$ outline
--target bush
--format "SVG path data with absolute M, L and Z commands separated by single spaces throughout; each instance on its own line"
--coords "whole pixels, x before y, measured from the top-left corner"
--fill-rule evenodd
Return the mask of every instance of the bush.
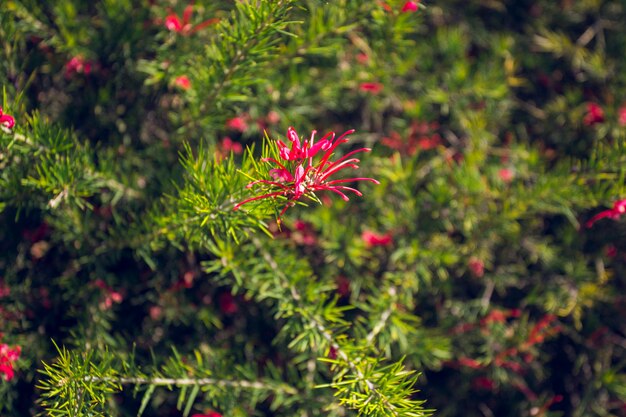
M 0 7 L 0 79 L 4 88 L 0 124 L 0 406 L 2 416 L 294 416 L 626 416 L 625 257 L 626 100 L 625 9 L 621 1 L 356 1 L 158 1 L 6 0 Z

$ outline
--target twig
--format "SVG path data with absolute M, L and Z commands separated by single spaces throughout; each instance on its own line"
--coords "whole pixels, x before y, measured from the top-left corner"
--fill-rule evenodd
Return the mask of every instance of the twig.
M 392 313 L 394 309 L 395 305 L 396 295 L 396 291 L 395 287 L 391 287 L 388 291 L 392 298 L 392 301 L 389 306 L 381 315 L 379 320 L 373 328 L 368 334 L 365 339 L 369 345 L 373 340 L 380 332 L 384 328 Z
M 118 378 L 108 377 L 97 377 L 89 376 L 84 379 L 87 382 L 99 381 L 114 382 L 121 384 L 143 385 L 178 386 L 211 385 L 222 387 L 239 388 L 262 390 L 271 390 L 275 391 L 279 388 L 286 393 L 295 395 L 298 391 L 295 388 L 285 384 L 266 384 L 256 381 L 234 380 L 224 380 L 212 378 L 154 378 L 132 377 L 122 377 Z

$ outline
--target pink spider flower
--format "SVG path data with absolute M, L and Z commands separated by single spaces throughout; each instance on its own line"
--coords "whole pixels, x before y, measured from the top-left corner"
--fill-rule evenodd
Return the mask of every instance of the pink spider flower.
M 0 125 L 5 127 L 9 129 L 13 128 L 15 124 L 15 120 L 11 115 L 5 114 L 4 114 L 2 109 L 0 106 Z
M 191 17 L 193 13 L 193 1 L 184 9 L 182 19 L 177 15 L 171 12 L 165 19 L 164 25 L 168 30 L 186 35 L 193 33 L 219 21 L 218 18 L 209 19 L 196 25 L 191 25 Z
M 607 217 L 616 220 L 623 215 L 626 214 L 626 199 L 622 199 L 615 202 L 612 208 L 601 212 L 592 217 L 589 221 L 587 221 L 585 225 L 588 228 L 592 227 L 595 222 L 603 218 Z
M 268 171 L 274 180 L 259 179 L 250 183 L 245 187 L 250 188 L 258 185 L 265 186 L 267 193 L 247 199 L 235 205 L 234 210 L 238 209 L 243 205 L 253 201 L 269 198 L 283 198 L 288 200 L 279 215 L 278 222 L 287 209 L 292 206 L 304 196 L 320 202 L 315 193 L 319 191 L 330 191 L 338 195 L 345 201 L 349 200 L 346 191 L 362 197 L 361 191 L 343 184 L 358 181 L 367 181 L 379 184 L 376 179 L 359 177 L 340 179 L 331 179 L 333 175 L 346 168 L 358 169 L 359 159 L 352 157 L 358 152 L 370 152 L 370 148 L 359 148 L 348 153 L 335 161 L 330 160 L 338 146 L 349 141 L 347 136 L 355 131 L 350 129 L 335 140 L 335 133 L 331 132 L 325 136 L 315 145 L 314 141 L 315 131 L 311 135 L 310 139 L 302 142 L 293 128 L 289 128 L 287 136 L 292 145 L 289 149 L 284 142 L 277 140 L 276 144 L 279 156 L 282 162 L 274 158 L 263 158 L 262 162 L 270 163 L 277 167 Z M 325 151 L 319 159 L 314 162 L 314 157 L 321 151 Z
M 287 137 L 291 143 L 291 147 L 290 150 L 286 144 L 278 139 L 277 142 L 280 157 L 285 160 L 292 161 L 297 160 L 301 160 L 312 157 L 321 150 L 327 151 L 333 143 L 327 138 L 334 134 L 332 132 L 323 137 L 317 144 L 314 144 L 314 137 L 317 132 L 313 129 L 310 139 L 305 141 L 301 144 L 300 139 L 296 131 L 292 127 L 288 127 Z

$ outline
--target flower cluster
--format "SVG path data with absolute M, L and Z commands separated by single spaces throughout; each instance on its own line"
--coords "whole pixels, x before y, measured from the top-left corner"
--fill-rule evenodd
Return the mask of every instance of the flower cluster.
M 262 179 L 253 181 L 248 184 L 247 189 L 257 186 L 264 187 L 265 193 L 245 200 L 234 206 L 235 211 L 246 203 L 267 198 L 280 198 L 288 200 L 280 213 L 278 222 L 283 214 L 300 199 L 305 196 L 319 202 L 314 192 L 327 190 L 339 195 L 345 201 L 350 200 L 344 192 L 349 191 L 361 197 L 361 191 L 343 184 L 356 181 L 367 181 L 379 184 L 376 179 L 359 177 L 343 179 L 330 179 L 333 175 L 346 168 L 357 169 L 359 160 L 352 155 L 361 152 L 370 152 L 370 148 L 360 148 L 349 152 L 344 156 L 335 161 L 331 160 L 334 152 L 338 146 L 349 141 L 347 136 L 355 131 L 348 131 L 335 139 L 335 132 L 330 132 L 316 143 L 315 139 L 316 131 L 312 132 L 310 139 L 301 141 L 295 130 L 290 127 L 287 133 L 290 146 L 280 140 L 276 140 L 277 158 L 263 158 L 262 162 L 273 164 L 274 168 L 268 172 L 274 179 Z
M 10 381 L 14 376 L 14 363 L 19 357 L 21 353 L 21 348 L 22 347 L 18 346 L 11 350 L 8 345 L 0 342 L 0 378 L 4 378 L 6 381 Z
M 588 228 L 592 227 L 595 222 L 603 218 L 607 217 L 615 220 L 622 216 L 622 215 L 626 214 L 626 199 L 622 199 L 615 202 L 612 208 L 601 212 L 597 214 L 587 221 L 585 225 Z
M 10 129 L 15 125 L 15 120 L 12 116 L 7 114 L 3 114 L 3 110 L 0 106 L 0 125 Z

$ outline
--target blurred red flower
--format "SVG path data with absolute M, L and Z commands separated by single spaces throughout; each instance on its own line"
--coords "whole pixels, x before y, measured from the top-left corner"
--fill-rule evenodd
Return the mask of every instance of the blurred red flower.
M 623 105 L 618 111 L 618 123 L 622 126 L 626 126 L 626 105 Z
M 362 91 L 374 94 L 378 94 L 382 89 L 383 87 L 381 83 L 373 82 L 364 82 L 360 84 L 359 89 Z
M 414 12 L 418 10 L 419 1 L 407 1 L 404 5 L 401 10 L 403 13 L 406 12 Z
M 472 386 L 477 389 L 488 390 L 490 391 L 495 389 L 496 386 L 494 381 L 490 378 L 483 376 L 475 378 L 472 382 Z
M 336 278 L 335 282 L 337 287 L 337 293 L 342 297 L 346 297 L 350 295 L 350 282 L 347 277 L 340 275 Z
M 179 87 L 185 90 L 188 90 L 191 86 L 191 82 L 189 78 L 185 75 L 181 75 L 175 79 L 174 84 Z
M 272 110 L 270 111 L 269 111 L 266 117 L 267 122 L 270 124 L 277 124 L 280 120 L 280 114 L 277 112 Z
M 233 141 L 230 137 L 226 136 L 221 141 L 219 145 L 220 149 L 219 150 L 220 155 L 226 156 L 231 152 L 238 155 L 243 152 L 243 147 L 239 142 Z
M 383 234 L 379 234 L 371 231 L 364 231 L 361 236 L 362 239 L 365 243 L 367 247 L 382 246 L 387 246 L 393 244 L 393 239 L 390 233 Z
M 171 12 L 165 19 L 164 25 L 168 30 L 186 35 L 193 33 L 219 21 L 219 18 L 212 18 L 195 25 L 191 25 L 191 17 L 193 13 L 193 2 L 184 8 L 182 19 L 177 15 Z
M 514 176 L 513 172 L 511 169 L 507 168 L 503 168 L 498 171 L 498 176 L 503 182 L 508 183 L 512 181 Z
M 468 267 L 473 275 L 478 278 L 481 278 L 484 274 L 484 264 L 480 259 L 473 257 L 469 259 L 468 263 Z
M 248 126 L 246 121 L 244 117 L 238 116 L 233 118 L 232 118 L 227 121 L 226 124 L 227 127 L 233 130 L 238 131 L 243 133 L 244 132 L 248 129 Z
M 229 292 L 224 292 L 219 295 L 217 300 L 218 306 L 221 312 L 228 315 L 235 314 L 238 310 L 238 305 L 235 300 L 234 296 Z
M 587 113 L 583 119 L 583 123 L 588 126 L 592 126 L 598 123 L 604 122 L 604 112 L 602 108 L 596 103 L 591 102 L 587 104 Z
M 21 353 L 21 348 L 22 347 L 18 346 L 12 349 L 6 344 L 2 343 L 0 346 L 0 374 L 6 381 L 10 381 L 14 376 L 14 363 L 19 357 Z
M 9 129 L 13 128 L 15 124 L 15 119 L 11 116 L 7 114 L 3 114 L 2 108 L 0 106 L 0 125 L 2 125 Z
M 65 77 L 69 78 L 75 73 L 87 75 L 91 73 L 93 66 L 92 62 L 86 60 L 81 56 L 75 56 L 68 61 L 65 66 Z
M 457 362 L 459 365 L 473 369 L 479 369 L 483 367 L 483 365 L 479 362 L 473 359 L 466 357 L 462 357 L 457 360 Z
M 367 54 L 363 53 L 360 53 L 356 55 L 356 59 L 360 64 L 364 65 L 368 63 L 369 61 L 369 57 Z
M 586 227 L 588 228 L 592 227 L 595 222 L 603 218 L 607 217 L 616 220 L 623 215 L 626 211 L 626 199 L 622 199 L 615 202 L 612 208 L 601 212 L 597 214 L 585 223 Z

